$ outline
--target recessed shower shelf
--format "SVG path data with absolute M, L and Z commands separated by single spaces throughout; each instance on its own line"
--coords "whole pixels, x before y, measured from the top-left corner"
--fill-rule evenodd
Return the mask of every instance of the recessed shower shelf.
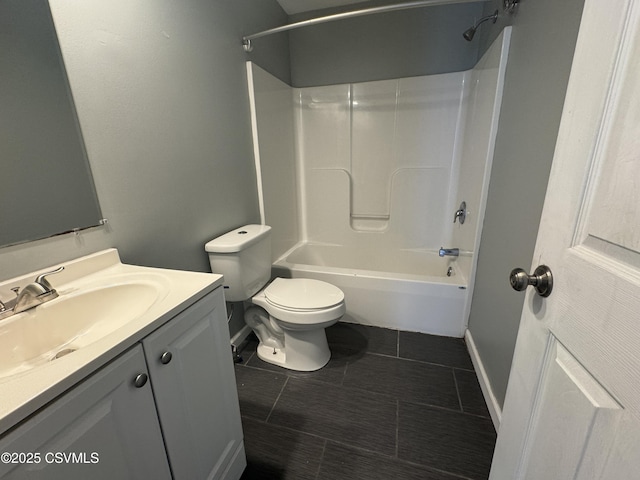
M 390 216 L 374 216 L 354 215 L 350 215 L 350 224 L 351 228 L 358 231 L 377 232 L 385 231 L 389 225 Z

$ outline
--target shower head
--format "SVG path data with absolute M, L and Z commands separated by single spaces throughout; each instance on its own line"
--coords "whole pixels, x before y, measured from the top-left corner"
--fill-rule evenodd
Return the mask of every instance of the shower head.
M 471 27 L 463 33 L 463 35 L 464 39 L 470 42 L 473 38 L 475 34 L 476 30 L 476 27 Z
M 472 40 L 475 34 L 478 27 L 483 23 L 488 20 L 492 20 L 492 24 L 496 22 L 498 17 L 498 9 L 493 14 L 483 17 L 471 27 L 463 33 L 463 38 L 468 41 Z

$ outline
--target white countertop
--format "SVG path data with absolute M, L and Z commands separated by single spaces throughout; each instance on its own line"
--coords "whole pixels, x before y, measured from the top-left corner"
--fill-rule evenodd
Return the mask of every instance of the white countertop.
M 118 284 L 127 279 L 141 279 L 158 285 L 160 294 L 149 308 L 131 321 L 107 334 L 98 340 L 62 357 L 22 372 L 0 378 L 0 435 L 5 432 L 155 330 L 200 298 L 222 285 L 222 275 L 134 266 L 121 263 L 117 250 L 110 249 L 60 264 L 65 266 L 65 270 L 47 278 L 60 295 L 50 304 L 87 286 Z M 6 301 L 6 294 L 14 286 L 23 287 L 34 280 L 38 274 L 55 269 L 59 265 L 0 283 L 0 291 Z M 20 314 L 0 321 L 20 320 Z

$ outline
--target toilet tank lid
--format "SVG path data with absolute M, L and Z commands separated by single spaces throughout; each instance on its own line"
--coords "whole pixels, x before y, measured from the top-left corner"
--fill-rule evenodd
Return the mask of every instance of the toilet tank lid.
M 210 253 L 232 253 L 240 251 L 256 243 L 261 240 L 266 236 L 270 234 L 271 227 L 266 225 L 246 225 L 226 233 L 206 243 L 205 250 Z

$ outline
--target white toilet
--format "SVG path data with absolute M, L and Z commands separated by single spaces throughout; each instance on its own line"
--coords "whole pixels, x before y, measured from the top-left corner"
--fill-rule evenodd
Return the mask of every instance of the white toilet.
M 344 294 L 340 289 L 326 282 L 309 279 L 292 279 L 276 278 L 269 284 L 271 269 L 271 227 L 264 225 L 248 225 L 227 233 L 206 243 L 205 249 L 208 253 L 212 271 L 224 275 L 225 301 L 234 302 L 251 300 L 252 305 L 246 308 L 245 321 L 253 329 L 259 340 L 257 355 L 264 361 L 296 371 L 313 371 L 321 368 L 329 361 L 331 354 L 326 340 L 325 328 L 337 322 L 345 313 Z

